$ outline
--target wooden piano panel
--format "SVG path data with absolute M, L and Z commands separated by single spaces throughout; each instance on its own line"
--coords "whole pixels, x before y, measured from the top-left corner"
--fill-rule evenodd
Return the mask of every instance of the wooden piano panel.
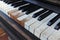
M 1 27 L 0 29 L 0 40 L 8 40 L 8 36 Z

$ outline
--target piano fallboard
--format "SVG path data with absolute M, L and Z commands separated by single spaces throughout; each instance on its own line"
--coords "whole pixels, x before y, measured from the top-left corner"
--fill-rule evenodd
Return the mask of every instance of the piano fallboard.
M 25 1 L 35 4 L 44 8 L 46 8 L 50 10 L 52 10 L 57 13 L 60 13 L 60 7 L 53 5 L 42 2 L 38 1 L 40 2 L 33 0 L 25 0 Z

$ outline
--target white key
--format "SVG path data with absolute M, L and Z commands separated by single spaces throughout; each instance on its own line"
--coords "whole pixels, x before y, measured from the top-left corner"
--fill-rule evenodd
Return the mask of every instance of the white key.
M 0 5 L 1 3 L 0 8 L 1 8 L 7 12 L 14 9 L 18 9 L 19 7 L 14 8 L 14 7 L 10 5 L 0 1 Z
M 60 40 L 60 30 L 57 30 L 53 33 L 52 34 L 48 39 L 49 40 Z
M 0 9 L 8 16 L 9 16 L 7 12 L 11 11 L 9 10 L 14 10 L 16 8 L 9 8 L 9 6 L 6 6 L 6 3 L 4 7 L 3 3 L 1 6 L 0 4 Z
M 17 18 L 17 20 L 21 21 L 26 18 L 28 17 L 28 15 L 24 15 L 22 16 Z
M 60 19 L 56 21 L 52 26 L 47 26 L 50 28 L 47 28 L 43 33 L 42 31 L 40 39 L 45 40 L 47 40 L 49 36 L 52 36 L 50 35 L 56 31 L 54 28 L 60 21 Z
M 34 33 L 35 29 L 39 27 L 40 26 L 50 18 L 52 17 L 50 16 L 52 16 L 56 13 L 53 13 L 41 21 L 36 20 L 38 21 L 33 24 L 29 26 L 30 30 L 30 32 Z
M 1 3 L 0 8 L 1 8 L 7 12 L 8 12 L 8 11 L 13 9 L 13 7 L 11 7 L 11 6 L 6 4 L 6 3 L 0 1 L 0 5 Z
M 58 14 L 54 14 L 54 16 L 53 16 L 48 20 L 36 29 L 34 34 L 38 37 L 40 36 L 43 31 L 47 28 L 48 28 L 48 27 L 47 23 Z
M 36 19 L 34 18 L 33 18 L 25 23 L 25 28 L 28 30 L 29 27 L 27 26 L 29 26 L 33 23 L 34 23 L 38 17 Z M 41 8 L 31 13 L 30 15 L 32 18 L 32 15 L 38 12 L 43 10 L 43 8 Z
M 35 22 L 36 22 L 38 17 L 37 18 L 33 18 L 25 23 L 25 27 L 28 31 L 29 30 L 29 26 Z
M 20 11 L 17 11 L 14 13 L 10 15 L 14 15 L 16 18 L 24 15 L 26 13 L 21 11 L 23 10 L 18 10 Z

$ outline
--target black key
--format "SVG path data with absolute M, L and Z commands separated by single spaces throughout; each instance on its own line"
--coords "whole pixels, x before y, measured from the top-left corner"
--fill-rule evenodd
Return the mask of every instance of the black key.
M 57 16 L 53 18 L 53 19 L 49 21 L 47 25 L 50 26 L 56 22 L 60 17 L 60 15 L 57 15 Z
M 5 3 L 9 2 L 7 1 L 9 0 L 4 0 Z
M 21 0 L 11 0 L 13 1 L 9 0 L 11 1 L 7 3 L 11 4 L 19 1 L 23 1 Z
M 13 2 L 12 6 L 17 7 L 28 3 L 26 2 L 20 2 L 22 1 L 14 3 Z
M 19 10 L 21 10 L 29 7 L 30 4 L 26 3 L 29 5 L 25 5 L 19 8 Z
M 22 1 L 20 0 L 5 0 L 5 2 L 9 4 L 12 3 L 19 1 Z
M 29 4 L 28 6 L 22 9 L 23 11 L 24 13 L 24 11 L 28 11 L 28 10 L 30 6 Z
M 8 4 L 14 3 L 11 1 L 6 1 L 7 5 Z
M 33 14 L 33 16 L 31 17 L 35 18 L 40 15 L 47 11 L 47 9 L 45 9 L 37 13 Z
M 41 21 L 42 20 L 51 14 L 53 11 L 52 12 L 51 10 L 47 12 L 42 15 L 39 16 L 38 20 Z
M 9 1 L 7 0 L 3 0 L 3 2 Z
M 12 3 L 11 7 L 12 6 L 13 6 L 17 4 L 18 3 L 22 2 L 23 1 L 19 1 Z
M 22 8 L 23 12 L 26 11 L 28 12 L 25 14 L 29 14 L 34 11 L 40 8 L 42 8 L 33 4 L 30 4 L 30 5 L 19 8 L 20 11 Z
M 54 28 L 54 29 L 59 30 L 60 28 L 60 21 Z
M 33 4 L 31 4 L 26 7 L 22 9 L 24 10 L 22 11 L 31 11 L 37 9 L 36 5 L 35 8 Z M 38 6 L 38 8 L 39 8 L 39 7 Z M 34 8 L 36 9 L 33 9 Z
M 33 4 L 31 5 L 27 8 L 27 13 L 25 14 L 29 14 L 39 9 L 40 8 L 42 7 L 35 5 Z
M 18 10 L 22 10 L 29 6 L 30 5 L 25 5 L 27 6 L 23 6 L 18 9 Z

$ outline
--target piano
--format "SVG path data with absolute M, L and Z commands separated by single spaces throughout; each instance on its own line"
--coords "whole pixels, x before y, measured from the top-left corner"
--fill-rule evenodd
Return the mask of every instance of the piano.
M 60 40 L 60 0 L 0 0 L 0 24 L 1 26 L 7 33 L 11 38 L 11 40 Z

